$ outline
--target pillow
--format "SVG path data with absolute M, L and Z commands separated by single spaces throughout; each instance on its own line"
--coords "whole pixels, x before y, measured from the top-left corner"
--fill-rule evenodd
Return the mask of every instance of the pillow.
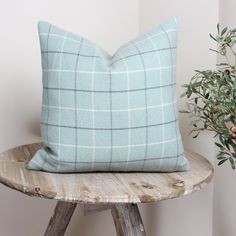
M 52 172 L 81 172 L 104 171 L 140 171 L 161 172 L 184 171 L 189 169 L 189 165 L 184 156 L 183 147 L 179 130 L 175 91 L 177 23 L 175 17 L 151 31 L 127 43 L 118 49 L 113 56 L 109 55 L 103 49 L 92 42 L 80 36 L 71 33 L 45 22 L 39 22 L 39 31 L 42 60 L 43 82 L 43 101 L 41 119 L 41 134 L 45 146 L 37 152 L 28 164 L 28 168 L 34 170 L 42 170 Z

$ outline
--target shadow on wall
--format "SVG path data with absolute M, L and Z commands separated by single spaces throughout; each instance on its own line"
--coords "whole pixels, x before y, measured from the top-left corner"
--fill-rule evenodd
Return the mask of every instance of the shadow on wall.
M 37 118 L 33 119 L 29 122 L 29 126 L 27 127 L 29 127 L 28 132 L 34 136 L 41 137 L 40 128 L 40 117 L 35 117 Z

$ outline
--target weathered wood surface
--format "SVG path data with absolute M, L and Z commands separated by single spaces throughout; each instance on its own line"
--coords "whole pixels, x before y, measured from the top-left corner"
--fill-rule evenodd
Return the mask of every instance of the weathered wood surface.
M 144 236 L 146 235 L 144 227 L 139 210 L 137 204 L 114 204 L 114 205 L 111 210 L 117 234 L 117 236 Z
M 44 235 L 45 236 L 63 236 L 69 223 L 77 204 L 78 203 L 64 202 L 59 201 L 57 204 L 52 217 L 49 222 L 48 226 Z
M 99 204 L 93 203 L 89 203 L 87 204 L 79 204 L 80 209 L 83 211 L 84 216 L 90 215 L 96 213 L 107 210 L 110 210 L 113 206 L 113 204 L 108 203 L 102 204 L 104 203 L 97 203 Z
M 0 182 L 11 188 L 32 196 L 35 196 L 63 201 L 85 203 L 130 203 L 151 202 L 178 197 L 191 193 L 200 189 L 208 183 L 209 183 L 213 176 L 213 168 L 207 159 L 197 154 L 187 150 L 185 154 L 191 164 L 192 170 L 187 172 L 165 173 L 88 173 L 66 174 L 57 174 L 38 171 L 31 171 L 26 168 L 27 161 L 31 159 L 33 155 L 43 144 L 37 143 L 17 147 L 0 154 Z

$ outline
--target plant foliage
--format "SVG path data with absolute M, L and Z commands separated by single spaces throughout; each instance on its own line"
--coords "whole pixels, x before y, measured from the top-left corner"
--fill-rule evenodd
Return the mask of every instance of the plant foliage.
M 232 168 L 235 169 L 236 153 L 236 144 L 232 137 L 232 133 L 231 128 L 236 125 L 236 76 L 235 78 L 236 70 L 236 52 L 235 48 L 236 44 L 236 29 L 231 30 L 226 27 L 221 30 L 218 23 L 217 28 L 218 34 L 215 36 L 209 35 L 217 44 L 219 50 L 209 49 L 219 54 L 222 61 L 217 67 L 215 70 L 195 70 L 196 74 L 191 79 L 189 83 L 184 85 L 185 90 L 181 97 L 187 97 L 186 109 L 179 112 L 183 113 L 187 113 L 190 117 L 192 129 L 190 133 L 195 139 L 199 134 L 200 132 L 205 130 L 212 131 L 219 137 L 219 142 L 215 143 L 219 150 L 217 157 L 219 166 L 229 160 Z

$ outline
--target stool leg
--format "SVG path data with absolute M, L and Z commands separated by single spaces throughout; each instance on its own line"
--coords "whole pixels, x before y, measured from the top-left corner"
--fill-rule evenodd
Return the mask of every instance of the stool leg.
M 53 215 L 50 220 L 45 233 L 44 236 L 63 236 L 69 223 L 77 204 L 78 203 L 74 203 L 66 202 L 58 201 L 58 202 L 54 211 Z
M 146 235 L 144 227 L 139 210 L 137 204 L 115 204 L 111 209 L 111 211 L 115 225 L 117 234 L 117 236 L 144 236 Z

